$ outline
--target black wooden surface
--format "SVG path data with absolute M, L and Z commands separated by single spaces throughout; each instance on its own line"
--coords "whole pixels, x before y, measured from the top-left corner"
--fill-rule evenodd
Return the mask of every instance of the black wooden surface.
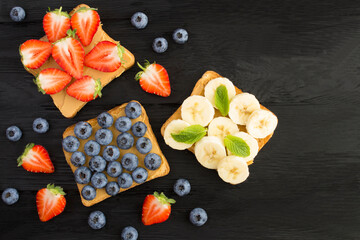
M 143 92 L 133 77 L 138 70 L 135 66 L 103 89 L 103 97 L 86 105 L 74 119 L 65 119 L 54 106 L 50 98 L 39 93 L 32 81 L 33 77 L 24 70 L 19 59 L 18 46 L 26 40 L 43 36 L 42 18 L 49 5 L 52 9 L 60 6 L 69 11 L 82 1 L 10 1 L 2 0 L 0 4 L 0 150 L 0 191 L 11 186 L 20 191 L 20 202 L 10 207 L 0 201 L 0 239 L 119 239 L 122 228 L 130 224 L 139 230 L 139 239 L 332 239 L 360 239 L 360 165 L 359 161 L 360 153 L 360 83 L 360 1 L 186 1 L 182 0 L 172 1 L 159 0 L 149 1 L 86 1 L 90 6 L 98 8 L 104 30 L 133 52 L 138 61 L 145 59 L 156 61 L 167 68 L 173 92 L 169 98 L 163 98 Z M 249 179 L 241 185 L 231 186 L 221 181 L 216 172 L 201 167 L 190 152 L 173 150 L 166 146 L 160 134 L 160 127 L 190 93 L 195 83 L 206 70 L 213 70 L 231 79 L 238 87 L 253 94 L 279 117 L 279 124 L 274 136 L 259 154 L 251 167 Z M 82 205 L 71 171 L 65 161 L 61 147 L 61 134 L 66 127 L 81 120 L 87 120 L 133 98 L 143 103 L 161 147 L 171 166 L 171 171 L 168 176 L 154 180 L 89 208 Z M 63 187 L 66 192 L 67 205 L 63 213 L 47 223 L 41 223 L 38 219 L 35 202 L 36 191 L 49 183 L 54 183 Z M 177 200 L 169 220 L 161 224 L 146 227 L 141 224 L 141 208 L 144 197 L 155 190 L 164 192 Z M 17 167 L 16 159 L 28 141 L 42 144 L 48 149 L 56 169 L 54 174 L 34 174 Z M 107 227 L 98 231 L 91 230 L 87 224 L 88 213 L 101 209 L 107 216 Z M 205 226 L 198 228 L 191 225 L 188 220 L 189 211 L 195 207 L 204 207 L 210 218 Z M 191 195 L 183 198 L 176 197 L 172 190 L 173 182 L 180 177 L 188 178 L 192 185 Z M 135 11 L 145 11 L 151 21 L 145 30 L 135 30 L 128 21 Z M 32 131 L 32 120 L 41 116 L 49 120 L 52 129 L 43 136 Z M 169 50 L 160 56 L 151 50 L 152 39 L 159 36 L 165 36 L 169 42 Z M 5 129 L 13 123 L 23 129 L 23 137 L 18 143 L 11 143 L 5 137 Z M 177 45 L 171 39 L 171 32 L 178 27 L 187 28 L 190 38 L 186 45 Z M 23 23 L 13 23 L 9 17 L 9 11 L 15 4 L 26 8 L 27 17 Z

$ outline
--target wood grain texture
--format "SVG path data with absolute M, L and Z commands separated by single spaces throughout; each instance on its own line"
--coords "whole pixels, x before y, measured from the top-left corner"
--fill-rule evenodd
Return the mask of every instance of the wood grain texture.
M 55 8 L 60 6 L 69 11 L 80 2 L 70 0 L 54 1 L 47 0 L 23 1 L 0 1 L 0 131 L 0 192 L 8 187 L 16 187 L 20 193 L 20 200 L 16 205 L 8 207 L 0 201 L 0 239 L 119 239 L 123 227 L 131 225 L 137 228 L 141 239 L 214 240 L 305 240 L 358 240 L 360 235 L 360 125 L 360 1 L 314 1 L 224 0 L 174 1 L 168 0 L 132 1 L 85 1 L 89 6 L 97 7 L 105 30 L 112 38 L 121 40 L 122 44 L 132 51 L 138 61 L 145 59 L 157 62 L 166 67 L 170 77 L 172 93 L 167 99 L 145 93 L 133 78 L 139 69 L 133 67 L 109 84 L 103 91 L 103 97 L 87 104 L 74 119 L 65 119 L 53 104 L 50 98 L 39 93 L 32 81 L 32 76 L 23 69 L 18 53 L 18 46 L 26 39 L 43 37 L 42 18 L 48 7 Z M 200 166 L 191 152 L 173 150 L 166 146 L 160 134 L 161 126 L 190 94 L 196 82 L 208 68 L 227 77 L 244 91 L 252 93 L 279 118 L 279 125 L 273 137 L 255 159 L 260 163 L 251 165 L 251 174 L 247 182 L 234 187 L 222 182 L 216 173 Z M 100 113 L 133 99 L 140 101 L 146 110 L 159 144 L 171 167 L 171 172 L 166 177 L 156 179 L 88 208 L 83 206 L 71 171 L 65 160 L 61 145 L 62 134 L 66 127 L 79 121 L 94 118 Z M 37 190 L 53 182 L 63 187 L 66 192 L 67 205 L 64 212 L 47 223 L 40 223 L 36 212 L 35 195 Z M 148 227 L 141 224 L 141 208 L 144 197 L 155 190 L 162 191 L 177 200 L 168 222 Z M 29 173 L 16 166 L 16 159 L 28 142 L 43 144 L 49 152 L 55 167 L 54 174 L 49 175 Z M 107 216 L 107 226 L 99 231 L 92 231 L 87 225 L 87 216 L 93 210 L 102 210 Z M 188 220 L 188 214 L 193 207 L 202 207 L 208 211 L 209 221 L 201 228 L 193 227 Z M 188 178 L 192 185 L 190 196 L 179 198 L 172 192 L 172 184 L 180 177 Z M 130 23 L 131 14 L 142 10 L 149 15 L 149 24 L 144 30 L 135 30 Z M 19 142 L 11 143 L 5 137 L 5 129 L 13 123 L 23 129 L 23 137 Z M 23 23 L 13 23 L 9 17 L 9 11 L 15 4 L 26 8 L 27 17 Z M 37 134 L 32 131 L 32 121 L 37 117 L 45 117 L 51 124 L 47 134 Z M 166 37 L 170 48 L 163 54 L 155 54 L 151 48 L 152 40 L 160 35 Z M 179 27 L 187 28 L 190 40 L 184 45 L 177 45 L 171 39 L 172 31 Z

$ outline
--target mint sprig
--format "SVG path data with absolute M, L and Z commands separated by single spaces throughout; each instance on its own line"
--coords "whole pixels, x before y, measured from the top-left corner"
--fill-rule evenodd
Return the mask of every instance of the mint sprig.
M 192 144 L 198 141 L 206 135 L 207 131 L 207 129 L 200 125 L 192 125 L 190 126 L 185 128 L 181 131 L 178 133 L 172 133 L 171 135 L 174 140 L 178 142 L 189 144 Z
M 242 138 L 231 135 L 229 135 L 224 138 L 224 143 L 226 148 L 233 154 L 237 156 L 244 157 L 246 157 L 250 155 L 250 148 L 248 145 Z
M 216 107 L 224 117 L 227 116 L 227 115 L 229 111 L 229 100 L 227 88 L 223 85 L 221 85 L 216 89 L 215 94 L 215 105 Z

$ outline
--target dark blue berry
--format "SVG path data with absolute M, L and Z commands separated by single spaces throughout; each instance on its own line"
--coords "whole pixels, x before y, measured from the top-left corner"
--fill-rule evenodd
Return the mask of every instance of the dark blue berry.
M 93 187 L 89 185 L 87 185 L 82 189 L 81 194 L 84 199 L 89 201 L 92 200 L 96 197 L 96 189 Z
M 174 192 L 179 196 L 184 196 L 190 193 L 191 187 L 191 186 L 188 180 L 184 179 L 178 179 L 175 183 L 173 187 Z
M 105 190 L 108 195 L 114 196 L 118 194 L 120 189 L 120 188 L 117 182 L 110 182 L 108 183 L 107 184 Z
M 89 140 L 89 141 L 85 143 L 84 148 L 85 153 L 89 156 L 95 156 L 99 154 L 100 152 L 100 148 L 101 148 L 100 146 L 98 142 L 97 144 L 97 142 L 93 140 Z
M 2 199 L 5 204 L 10 205 L 11 205 L 17 202 L 19 198 L 19 194 L 17 190 L 14 188 L 8 188 L 4 190 L 2 194 Z
M 104 188 L 106 185 L 108 181 L 106 176 L 105 174 L 100 172 L 96 172 L 91 178 L 91 182 L 92 186 L 98 189 Z
M 122 166 L 125 170 L 132 171 L 138 166 L 138 158 L 135 154 L 131 153 L 127 153 L 122 157 L 121 162 Z
M 16 6 L 17 7 L 13 7 L 10 12 L 10 16 L 13 21 L 18 22 L 23 21 L 26 15 L 25 11 L 22 7 Z
M 123 174 L 122 172 L 118 178 L 118 183 L 120 187 L 121 188 L 126 189 L 133 185 L 133 180 L 130 174 L 125 172 L 123 172 Z
M 143 122 L 139 121 L 135 123 L 134 124 L 131 129 L 134 135 L 134 136 L 139 137 L 140 137 L 144 136 L 147 130 L 147 126 Z
M 88 218 L 88 223 L 91 228 L 96 230 L 99 229 L 103 228 L 106 224 L 106 218 L 104 214 L 100 211 L 93 211 L 95 212 L 91 212 Z
M 112 131 L 108 129 L 103 128 L 96 131 L 95 136 L 96 141 L 101 145 L 106 145 L 110 144 L 113 138 L 113 136 Z
M 147 177 L 148 177 L 148 173 L 144 168 L 140 167 L 136 168 L 132 173 L 132 177 L 135 182 L 140 184 L 146 181 Z
M 135 228 L 131 226 L 128 226 L 126 227 L 122 230 L 121 237 L 122 240 L 137 240 L 138 238 L 138 232 Z
M 125 115 L 131 119 L 135 119 L 137 118 L 141 115 L 142 111 L 141 106 L 139 103 L 135 102 L 130 102 L 126 105 L 125 110 Z
M 78 152 L 74 152 L 71 157 L 70 160 L 73 166 L 78 167 L 79 167 L 85 164 L 86 158 L 84 153 L 80 152 L 76 151 Z
M 111 116 L 108 112 L 104 112 L 102 113 L 97 117 L 97 121 L 99 125 L 103 128 L 107 128 L 111 126 L 112 126 L 114 120 L 112 116 L 112 114 Z
M 82 121 L 76 124 L 74 128 L 74 132 L 77 137 L 81 139 L 86 139 L 90 137 L 92 133 L 92 127 L 88 122 Z
M 49 124 L 47 120 L 42 118 L 36 118 L 33 122 L 33 130 L 38 133 L 46 133 L 49 129 Z
M 116 161 L 112 161 L 111 163 L 110 161 L 107 167 L 107 172 L 110 177 L 118 177 L 122 172 L 122 168 L 120 163 Z
M 143 137 L 142 137 L 138 139 L 136 143 L 136 148 L 140 153 L 145 154 L 149 153 L 150 152 L 152 148 L 152 144 L 149 138 Z
M 132 122 L 131 122 L 130 118 L 123 116 L 124 117 L 119 117 L 115 122 L 115 127 L 118 131 L 123 132 L 128 132 L 126 131 L 130 130 Z
M 78 139 L 76 137 L 72 136 L 68 136 L 62 141 L 62 145 L 65 151 L 69 152 L 73 152 L 77 151 L 80 145 L 80 143 Z
M 19 140 L 22 136 L 22 131 L 16 126 L 11 126 L 7 128 L 6 132 L 6 136 L 9 140 L 14 142 Z
M 132 135 L 128 133 L 121 133 L 117 138 L 117 144 L 120 149 L 129 149 L 133 146 L 134 142 L 134 139 Z
M 91 177 L 91 173 L 90 169 L 84 166 L 80 166 L 82 167 L 77 168 L 74 173 L 75 179 L 76 182 L 80 184 L 88 184 L 90 181 Z
M 145 167 L 150 170 L 155 170 L 159 168 L 161 164 L 162 161 L 160 156 L 158 154 L 154 153 L 150 153 L 145 156 L 144 161 Z
M 166 51 L 168 47 L 168 43 L 166 39 L 162 37 L 157 37 L 159 38 L 155 38 L 152 45 L 153 50 L 157 53 L 162 53 Z
M 208 218 L 207 214 L 205 210 L 201 208 L 194 208 L 190 213 L 190 214 L 189 218 L 191 223 L 196 226 L 201 226 L 205 224 Z
M 108 145 L 110 146 L 106 146 L 103 151 L 103 156 L 106 161 L 114 161 L 118 159 L 120 155 L 120 151 L 119 148 L 113 145 Z
M 94 172 L 100 172 L 104 171 L 106 167 L 106 163 L 105 159 L 100 156 L 95 156 L 91 158 L 89 162 L 89 168 Z
M 146 27 L 148 23 L 148 16 L 141 12 L 137 12 L 132 15 L 131 20 L 132 25 L 138 29 L 142 29 Z
M 174 41 L 179 44 L 183 44 L 188 41 L 188 32 L 184 29 L 183 29 L 180 28 L 175 30 L 172 36 Z

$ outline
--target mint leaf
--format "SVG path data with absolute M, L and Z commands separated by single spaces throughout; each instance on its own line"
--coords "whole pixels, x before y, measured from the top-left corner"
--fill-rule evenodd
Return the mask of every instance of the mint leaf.
M 171 134 L 172 137 L 175 141 L 190 144 L 192 144 L 198 141 L 206 135 L 207 129 L 203 127 L 200 125 L 192 125 L 188 127 L 187 127 L 178 133 L 176 134 Z
M 226 148 L 233 154 L 237 156 L 244 157 L 246 157 L 250 155 L 250 148 L 248 145 L 242 138 L 231 135 L 229 135 L 224 138 L 224 143 Z
M 215 94 L 215 105 L 216 107 L 224 117 L 227 116 L 227 115 L 229 111 L 229 100 L 227 88 L 223 85 L 221 85 L 216 89 Z

